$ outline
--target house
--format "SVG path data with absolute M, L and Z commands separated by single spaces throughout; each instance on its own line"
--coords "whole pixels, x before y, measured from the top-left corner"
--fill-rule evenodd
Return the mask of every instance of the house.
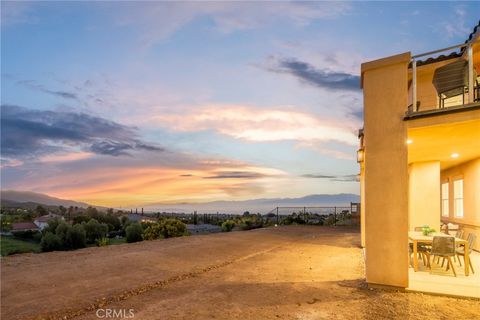
M 20 222 L 18 223 L 12 223 L 11 230 L 12 233 L 14 234 L 18 232 L 29 232 L 27 231 L 35 232 L 40 231 L 40 230 L 37 225 L 32 222 Z
M 420 226 L 427 225 L 439 231 L 442 223 L 458 225 L 466 234 L 473 233 L 477 235 L 475 249 L 480 250 L 480 39 L 480 21 L 464 43 L 447 48 L 416 55 L 407 52 L 361 64 L 361 83 L 364 99 L 364 128 L 359 131 L 360 147 L 357 154 L 357 160 L 360 165 L 361 215 L 361 241 L 365 251 L 366 280 L 369 284 L 405 288 L 409 288 L 409 232 Z M 480 264 L 474 270 L 480 273 Z
M 41 231 L 46 227 L 47 227 L 50 220 L 57 219 L 64 220 L 64 217 L 56 214 L 49 213 L 49 214 L 35 218 L 33 222 L 39 229 Z

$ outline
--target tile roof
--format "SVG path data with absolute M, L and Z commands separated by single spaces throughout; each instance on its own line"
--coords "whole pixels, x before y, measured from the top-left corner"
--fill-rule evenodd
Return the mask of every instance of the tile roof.
M 21 222 L 19 223 L 13 223 L 12 226 L 12 231 L 21 231 L 34 230 L 38 230 L 38 227 L 32 222 Z
M 60 217 L 62 216 L 53 214 L 49 214 L 47 215 L 41 216 L 35 219 L 35 222 L 48 222 L 56 218 L 62 218 Z
M 465 50 L 464 46 L 460 51 L 456 51 L 449 53 L 451 54 L 445 55 L 443 54 L 435 58 L 431 57 L 425 60 L 418 60 L 417 62 L 417 66 L 427 65 L 427 64 L 439 62 L 450 59 L 457 58 L 462 56 Z M 468 43 L 470 41 L 475 37 L 477 33 L 480 33 L 480 19 L 479 21 L 467 38 L 464 43 Z

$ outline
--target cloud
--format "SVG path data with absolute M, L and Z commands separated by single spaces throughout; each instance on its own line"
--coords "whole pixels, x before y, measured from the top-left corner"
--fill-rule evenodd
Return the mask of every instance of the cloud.
M 18 24 L 29 23 L 33 23 L 37 21 L 37 18 L 31 16 L 31 9 L 32 3 L 25 1 L 1 1 L 1 26 L 8 26 Z
M 453 7 L 453 11 L 454 17 L 450 19 L 445 20 L 442 25 L 442 33 L 448 38 L 453 38 L 458 37 L 465 38 L 471 32 L 470 28 L 466 26 L 467 22 L 467 10 L 465 5 L 457 5 Z
M 199 18 L 208 19 L 212 25 L 211 29 L 222 34 L 226 34 L 238 31 L 251 30 L 275 23 L 290 23 L 296 26 L 305 26 L 318 19 L 331 19 L 348 13 L 351 9 L 350 4 L 335 2 L 270 2 L 266 3 L 258 2 L 147 2 L 137 3 L 133 6 L 129 3 L 115 3 L 113 9 L 111 4 L 102 4 L 108 17 L 119 27 L 138 28 L 142 35 L 139 39 L 147 47 L 167 39 L 178 30 Z
M 186 114 L 165 114 L 151 117 L 150 121 L 157 125 L 164 126 L 177 131 L 188 131 L 193 132 L 205 130 L 214 130 L 221 134 L 248 141 L 257 142 L 281 141 L 318 142 L 334 141 L 349 145 L 354 145 L 358 144 L 355 132 L 357 126 L 355 121 L 347 119 L 338 120 L 325 117 L 318 117 L 312 114 L 295 111 L 288 109 L 264 109 L 245 106 L 225 105 L 218 105 L 214 106 L 199 107 Z
M 202 177 L 205 179 L 256 179 L 264 177 L 266 175 L 258 172 L 238 171 L 227 171 L 212 176 Z
M 303 174 L 302 177 L 307 178 L 322 179 L 326 179 L 331 181 L 344 182 L 355 182 L 359 181 L 357 175 L 334 175 L 314 174 Z
M 272 65 L 265 67 L 266 70 L 277 73 L 285 74 L 289 74 L 300 80 L 303 83 L 313 86 L 331 90 L 339 90 L 360 91 L 360 76 L 344 72 L 337 72 L 326 69 L 318 69 L 309 63 L 292 58 L 283 58 L 274 61 Z
M 78 96 L 75 93 L 64 91 L 51 90 L 33 80 L 19 80 L 21 81 L 17 81 L 17 84 L 21 85 L 30 89 L 42 92 L 59 97 L 66 99 L 78 100 Z
M 160 147 L 146 143 L 140 140 L 135 128 L 125 126 L 112 121 L 82 113 L 35 110 L 9 105 L 1 105 L 1 149 L 3 157 L 20 158 L 36 157 L 50 153 L 61 152 L 65 153 L 67 150 L 80 148 L 84 150 L 98 154 L 116 156 L 129 154 L 129 151 L 139 150 L 156 151 L 164 151 Z

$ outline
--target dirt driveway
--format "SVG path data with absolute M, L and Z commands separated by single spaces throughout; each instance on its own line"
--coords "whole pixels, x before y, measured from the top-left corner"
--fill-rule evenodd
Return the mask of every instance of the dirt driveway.
M 290 226 L 249 231 L 196 236 L 80 250 L 72 252 L 57 252 L 41 254 L 26 254 L 1 258 L 1 319 L 113 319 L 184 319 L 453 319 L 480 319 L 480 301 L 369 289 L 364 284 L 364 270 L 358 234 L 355 230 L 340 228 Z

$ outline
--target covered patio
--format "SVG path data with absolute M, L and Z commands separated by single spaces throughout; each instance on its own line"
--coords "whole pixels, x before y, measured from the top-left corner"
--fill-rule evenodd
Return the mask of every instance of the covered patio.
M 446 270 L 447 262 L 442 265 L 442 257 L 437 264 L 437 259 L 431 258 L 429 268 L 422 260 L 422 253 L 418 255 L 417 272 L 414 267 L 414 258 L 412 254 L 408 272 L 409 281 L 408 290 L 480 298 L 480 239 L 479 235 L 480 225 L 480 208 L 478 196 L 480 189 L 480 111 L 471 111 L 465 114 L 448 114 L 408 121 L 408 138 L 409 182 L 408 186 L 409 204 L 409 239 L 412 244 L 412 236 L 420 227 L 427 226 L 435 230 L 430 237 L 445 235 L 445 225 L 450 226 L 449 235 L 455 236 L 457 230 L 462 230 L 463 234 L 455 240 L 457 249 L 466 243 L 469 236 L 475 238 L 469 255 L 474 271 L 470 267 L 467 275 L 463 258 L 460 265 L 458 257 L 451 257 L 456 276 L 451 269 Z M 431 251 L 431 243 L 423 243 Z

